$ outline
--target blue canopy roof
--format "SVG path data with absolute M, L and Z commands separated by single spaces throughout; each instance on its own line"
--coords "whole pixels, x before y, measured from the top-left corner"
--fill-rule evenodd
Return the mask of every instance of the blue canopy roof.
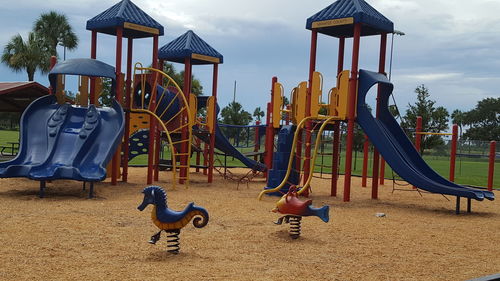
M 193 31 L 189 30 L 178 38 L 165 45 L 159 49 L 158 58 L 173 62 L 184 63 L 184 58 L 192 58 L 191 62 L 196 65 L 209 64 L 214 64 L 223 63 L 223 56 L 202 39 L 197 35 Z
M 319 33 L 336 37 L 353 37 L 353 27 L 355 23 L 362 23 L 361 36 L 375 35 L 385 33 L 393 33 L 394 29 L 393 22 L 388 19 L 363 0 L 339 0 L 307 19 L 306 28 L 310 30 L 317 29 Z
M 152 18 L 137 6 L 129 0 L 123 0 L 98 15 L 87 21 L 86 28 L 88 30 L 94 30 L 105 34 L 116 35 L 116 27 L 123 27 L 123 36 L 127 38 L 138 38 L 153 37 L 155 34 L 160 36 L 164 34 L 164 27 Z
M 112 85 L 114 86 L 116 78 L 115 68 L 103 62 L 93 59 L 82 58 L 78 59 L 70 59 L 57 63 L 52 69 L 49 73 L 48 77 L 52 88 L 56 90 L 57 82 L 57 75 L 63 74 L 74 75 L 78 75 L 94 77 L 104 77 L 112 79 Z

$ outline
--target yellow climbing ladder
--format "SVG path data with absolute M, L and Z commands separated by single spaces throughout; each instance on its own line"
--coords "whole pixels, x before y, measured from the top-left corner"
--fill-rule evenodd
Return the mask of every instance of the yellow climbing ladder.
M 187 98 L 179 86 L 173 79 L 163 72 L 157 69 L 143 67 L 141 63 L 136 63 L 134 70 L 134 83 L 135 87 L 132 92 L 132 113 L 144 113 L 149 115 L 151 120 L 156 120 L 166 137 L 172 161 L 172 182 L 174 189 L 177 180 L 189 184 L 191 146 L 192 138 L 192 127 L 195 121 L 194 115 L 196 112 L 191 109 L 188 102 L 192 97 Z M 162 100 L 173 93 L 174 97 L 169 97 L 170 101 L 166 106 L 162 104 Z M 173 134 L 181 134 L 180 140 L 173 138 Z M 157 93 L 157 85 L 162 87 L 163 91 Z M 179 167 L 180 175 L 176 174 Z M 154 95 L 158 98 L 153 99 Z M 171 112 L 175 109 L 175 113 Z

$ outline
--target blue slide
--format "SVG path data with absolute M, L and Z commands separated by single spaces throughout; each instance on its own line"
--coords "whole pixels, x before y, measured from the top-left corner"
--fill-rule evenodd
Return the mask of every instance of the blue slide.
M 60 105 L 56 103 L 56 97 L 52 95 L 42 97 L 36 100 L 26 109 L 21 118 L 20 142 L 20 149 L 17 157 L 10 161 L 0 163 L 0 177 L 6 178 L 13 177 L 26 177 L 36 180 L 71 179 L 81 181 L 103 181 L 106 176 L 106 166 L 112 157 L 122 139 L 124 124 L 124 114 L 120 105 L 114 99 L 112 108 L 97 108 L 92 105 L 88 107 L 75 107 L 68 104 Z
M 227 155 L 231 156 L 241 161 L 245 166 L 254 170 L 262 171 L 266 171 L 266 167 L 264 164 L 247 157 L 234 147 L 223 133 L 218 124 L 216 122 L 215 133 L 215 148 L 221 151 Z M 209 143 L 209 139 L 207 135 L 199 131 L 196 126 L 193 129 L 193 133 L 204 142 Z M 205 107 L 207 103 L 208 96 L 197 96 L 198 104 L 198 108 Z M 219 112 L 219 107 L 217 103 L 216 109 L 217 115 Z
M 215 129 L 215 148 L 221 151 L 227 155 L 231 156 L 238 159 L 240 161 L 247 167 L 255 170 L 262 171 L 266 171 L 266 166 L 262 163 L 256 161 L 247 157 L 234 147 L 223 133 L 217 123 Z M 197 130 L 193 130 L 193 133 L 203 141 L 208 143 L 209 141 L 208 136 L 197 132 Z
M 394 171 L 405 180 L 411 184 L 429 192 L 469 198 L 479 200 L 486 198 L 490 200 L 494 200 L 494 195 L 492 192 L 462 186 L 449 181 L 442 177 L 431 168 L 422 158 L 397 122 L 389 111 L 388 106 L 388 101 L 393 89 L 393 86 L 384 75 L 374 72 L 364 70 L 360 70 L 359 75 L 357 117 L 357 121 L 371 141 Z M 375 119 L 369 109 L 365 101 L 366 96 L 370 88 L 376 84 L 380 85 L 380 98 L 379 119 Z

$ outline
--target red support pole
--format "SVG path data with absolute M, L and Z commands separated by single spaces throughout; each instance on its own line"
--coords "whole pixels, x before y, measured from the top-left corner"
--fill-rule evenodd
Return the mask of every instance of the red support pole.
M 156 119 L 150 118 L 149 138 L 148 155 L 147 183 L 152 185 L 154 177 L 155 165 L 156 132 L 157 132 L 156 127 Z M 153 50 L 152 67 L 157 69 L 158 65 L 158 37 L 156 34 L 153 38 Z M 156 85 L 151 85 L 152 90 L 149 108 L 151 110 L 156 107 Z M 149 82 L 154 82 L 155 79 L 151 79 L 153 80 Z
M 155 162 L 154 169 L 154 181 L 158 181 L 159 179 L 159 166 L 160 162 L 161 144 L 161 130 L 159 129 L 159 125 L 157 121 L 155 121 L 155 131 L 154 129 L 155 135 L 155 159 L 154 164 Z
M 349 91 L 348 110 L 348 119 L 347 130 L 345 170 L 344 189 L 343 202 L 350 202 L 350 195 L 352 167 L 352 154 L 354 135 L 355 112 L 356 106 L 357 91 L 358 69 L 361 28 L 361 23 L 356 23 L 354 26 L 353 49 L 352 54 L 351 75 Z
M 449 177 L 450 181 L 454 182 L 455 178 L 456 158 L 457 149 L 458 131 L 458 126 L 457 124 L 453 124 L 452 129 L 452 136 L 450 162 L 450 173 Z
M 122 105 L 123 88 L 120 81 L 121 72 L 122 56 L 122 51 L 123 27 L 117 27 L 116 34 L 116 58 L 115 65 L 117 82 L 115 99 Z M 119 147 L 115 153 L 112 160 L 111 185 L 117 185 L 117 180 L 119 176 L 119 166 L 118 161 L 121 154 L 121 147 Z
M 154 125 L 155 151 L 154 158 L 155 156 L 154 165 L 154 181 L 158 181 L 159 179 L 159 164 L 161 145 L 161 138 L 159 128 L 158 121 L 155 120 Z M 158 53 L 159 37 L 154 35 L 153 40 L 153 45 L 152 66 L 153 68 L 158 69 Z M 152 85 L 152 86 L 155 90 L 154 92 L 155 94 L 155 98 L 156 100 L 156 85 Z
M 132 66 L 133 39 L 134 38 L 128 38 L 127 53 L 127 63 L 126 84 L 125 107 L 126 110 L 125 115 L 125 122 L 123 146 L 124 150 L 123 163 L 123 173 L 122 180 L 127 183 L 128 177 L 128 157 L 129 153 L 130 123 L 131 94 Z
M 201 158 L 201 152 L 200 154 L 201 146 L 201 142 L 199 138 L 196 138 L 196 147 L 199 149 L 196 152 L 196 164 L 197 166 L 195 170 L 197 173 L 200 172 Z
M 316 67 L 317 43 L 317 36 L 318 34 L 316 29 L 313 29 L 311 35 L 310 58 L 309 78 L 307 91 L 305 116 L 307 117 L 311 116 L 312 97 L 311 97 L 313 73 Z M 311 170 L 311 165 L 314 167 L 314 163 L 311 164 L 311 155 L 312 126 L 311 122 L 307 122 L 306 127 L 306 139 L 304 166 L 304 174 L 303 183 L 305 184 L 309 176 L 309 174 L 315 172 Z M 304 191 L 304 196 L 308 196 L 308 191 Z
M 210 184 L 213 180 L 214 160 L 215 135 L 215 133 L 211 133 L 210 136 L 209 157 L 208 181 Z M 214 64 L 213 71 L 212 95 L 214 97 L 215 103 L 214 101 L 214 106 L 216 106 L 217 102 L 217 94 L 218 72 L 218 64 Z M 214 118 L 212 128 L 215 128 L 217 122 L 215 116 Z M 214 111 L 215 113 L 215 108 Z
M 384 158 L 381 157 L 380 160 L 380 170 L 379 183 L 380 185 L 384 185 L 385 173 L 386 162 L 385 162 Z
M 257 119 L 256 124 L 254 136 L 254 152 L 258 152 L 260 149 L 260 136 L 259 131 L 260 121 L 258 120 Z M 255 161 L 258 161 L 258 155 L 255 155 L 254 158 Z
M 423 124 L 422 118 L 421 116 L 417 116 L 416 122 L 415 141 L 415 148 L 420 155 L 421 147 L 421 136 L 423 136 L 419 133 L 422 132 L 422 122 Z M 414 186 L 413 185 L 413 189 L 415 189 L 418 187 Z
M 91 59 L 96 59 L 97 39 L 97 31 L 93 30 L 92 29 L 91 36 Z M 92 77 L 90 79 L 90 104 L 94 104 L 95 98 L 95 79 L 96 78 Z
M 496 141 L 491 141 L 490 144 L 489 164 L 488 175 L 488 186 L 487 186 L 489 191 L 492 191 L 493 189 L 494 170 L 496 155 Z
M 333 150 L 332 161 L 332 170 L 331 191 L 331 196 L 337 196 L 338 182 L 339 163 L 340 157 L 340 120 L 334 123 L 333 145 L 332 150 Z M 338 61 L 337 70 L 337 76 L 343 69 L 344 58 L 345 48 L 345 38 L 341 37 L 339 40 Z
M 415 141 L 415 147 L 418 153 L 422 152 L 421 151 L 421 141 L 422 135 L 421 135 L 423 123 L 422 118 L 421 116 L 417 116 L 416 124 Z
M 378 150 L 374 147 L 373 159 L 372 176 L 372 192 L 371 199 L 378 199 L 378 182 L 379 172 L 380 156 Z M 387 33 L 383 33 L 381 36 L 380 46 L 379 63 L 379 73 L 385 73 L 386 50 L 387 40 Z M 378 118 L 381 105 L 380 104 L 380 95 L 381 89 L 379 85 L 377 93 L 376 110 L 376 118 Z
M 186 57 L 184 61 L 185 68 L 184 73 L 184 80 L 183 91 L 187 102 L 189 103 L 189 96 L 191 92 L 192 66 L 190 57 Z M 189 156 L 181 155 L 180 160 L 181 165 L 180 172 L 180 176 L 179 183 L 184 183 L 184 180 L 181 178 L 186 178 L 189 171 L 185 166 L 187 166 L 189 160 Z M 186 127 L 182 129 L 181 136 L 181 140 L 186 140 L 188 136 L 188 128 Z M 187 153 L 188 149 L 186 141 L 181 144 L 181 153 Z M 210 168 L 208 172 L 210 174 Z
M 268 175 L 268 171 L 272 169 L 272 165 L 274 148 L 274 134 L 275 134 L 273 126 L 272 117 L 273 119 L 275 114 L 276 113 L 272 112 L 273 108 L 274 86 L 278 81 L 277 77 L 272 77 L 271 97 L 271 101 L 267 105 L 267 110 L 266 119 L 267 125 L 266 129 L 265 154 L 265 162 L 267 169 L 266 176 Z
M 367 135 L 365 135 L 364 138 L 365 138 L 363 148 L 363 158 L 362 177 L 362 187 L 366 187 L 367 185 L 367 172 L 368 168 L 369 140 Z

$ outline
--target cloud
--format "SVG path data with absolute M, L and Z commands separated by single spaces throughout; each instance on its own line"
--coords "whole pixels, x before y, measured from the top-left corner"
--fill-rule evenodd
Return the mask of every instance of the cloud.
M 306 19 L 334 1 L 319 0 L 307 2 L 300 0 L 272 0 L 237 1 L 217 0 L 206 1 L 194 0 L 173 0 L 167 1 L 145 0 L 132 0 L 135 4 L 165 26 L 165 35 L 160 40 L 160 46 L 172 40 L 190 28 L 224 55 L 224 64 L 220 66 L 219 85 L 219 99 L 223 105 L 231 100 L 234 80 L 238 81 L 238 99 L 249 112 L 259 105 L 263 109 L 269 98 L 271 76 L 278 76 L 283 83 L 287 92 L 300 81 L 307 80 L 309 61 L 310 31 L 305 30 Z M 371 5 L 395 23 L 395 28 L 404 32 L 406 36 L 395 36 L 393 57 L 392 74 L 397 102 L 403 106 L 414 101 L 414 88 L 423 83 L 431 89 L 431 98 L 451 108 L 466 109 L 476 104 L 479 99 L 489 96 L 498 97 L 500 93 L 498 89 L 500 73 L 500 38 L 497 31 L 500 27 L 500 19 L 497 14 L 500 9 L 500 0 L 479 0 L 458 3 L 452 0 L 367 0 Z M 90 57 L 90 32 L 84 29 L 87 20 L 115 4 L 119 0 L 86 0 L 84 5 L 80 0 L 24 0 L 2 7 L 0 21 L 0 48 L 16 33 L 27 34 L 35 20 L 42 11 L 55 10 L 66 14 L 81 41 L 78 50 L 68 53 L 68 57 Z M 317 67 L 325 76 L 325 91 L 334 85 L 337 62 L 338 39 L 319 35 Z M 362 38 L 360 68 L 377 70 L 379 37 Z M 99 34 L 98 41 L 98 58 L 114 66 L 115 37 Z M 151 39 L 134 40 L 134 62 L 140 61 L 146 64 L 151 61 Z M 202 82 L 206 93 L 210 94 L 212 76 L 210 67 L 194 67 L 193 72 Z M 26 75 L 22 73 L 13 73 L 4 67 L 0 67 L 0 75 L 3 80 L 24 80 Z M 347 40 L 346 47 L 345 69 L 350 69 L 352 40 Z M 37 74 L 35 78 L 45 81 L 47 77 Z M 387 71 L 389 68 L 389 57 L 388 53 Z
M 463 73 L 424 73 L 420 74 L 403 75 L 400 79 L 403 79 L 413 81 L 420 81 L 423 83 L 431 81 L 445 80 L 458 78 L 463 76 Z

